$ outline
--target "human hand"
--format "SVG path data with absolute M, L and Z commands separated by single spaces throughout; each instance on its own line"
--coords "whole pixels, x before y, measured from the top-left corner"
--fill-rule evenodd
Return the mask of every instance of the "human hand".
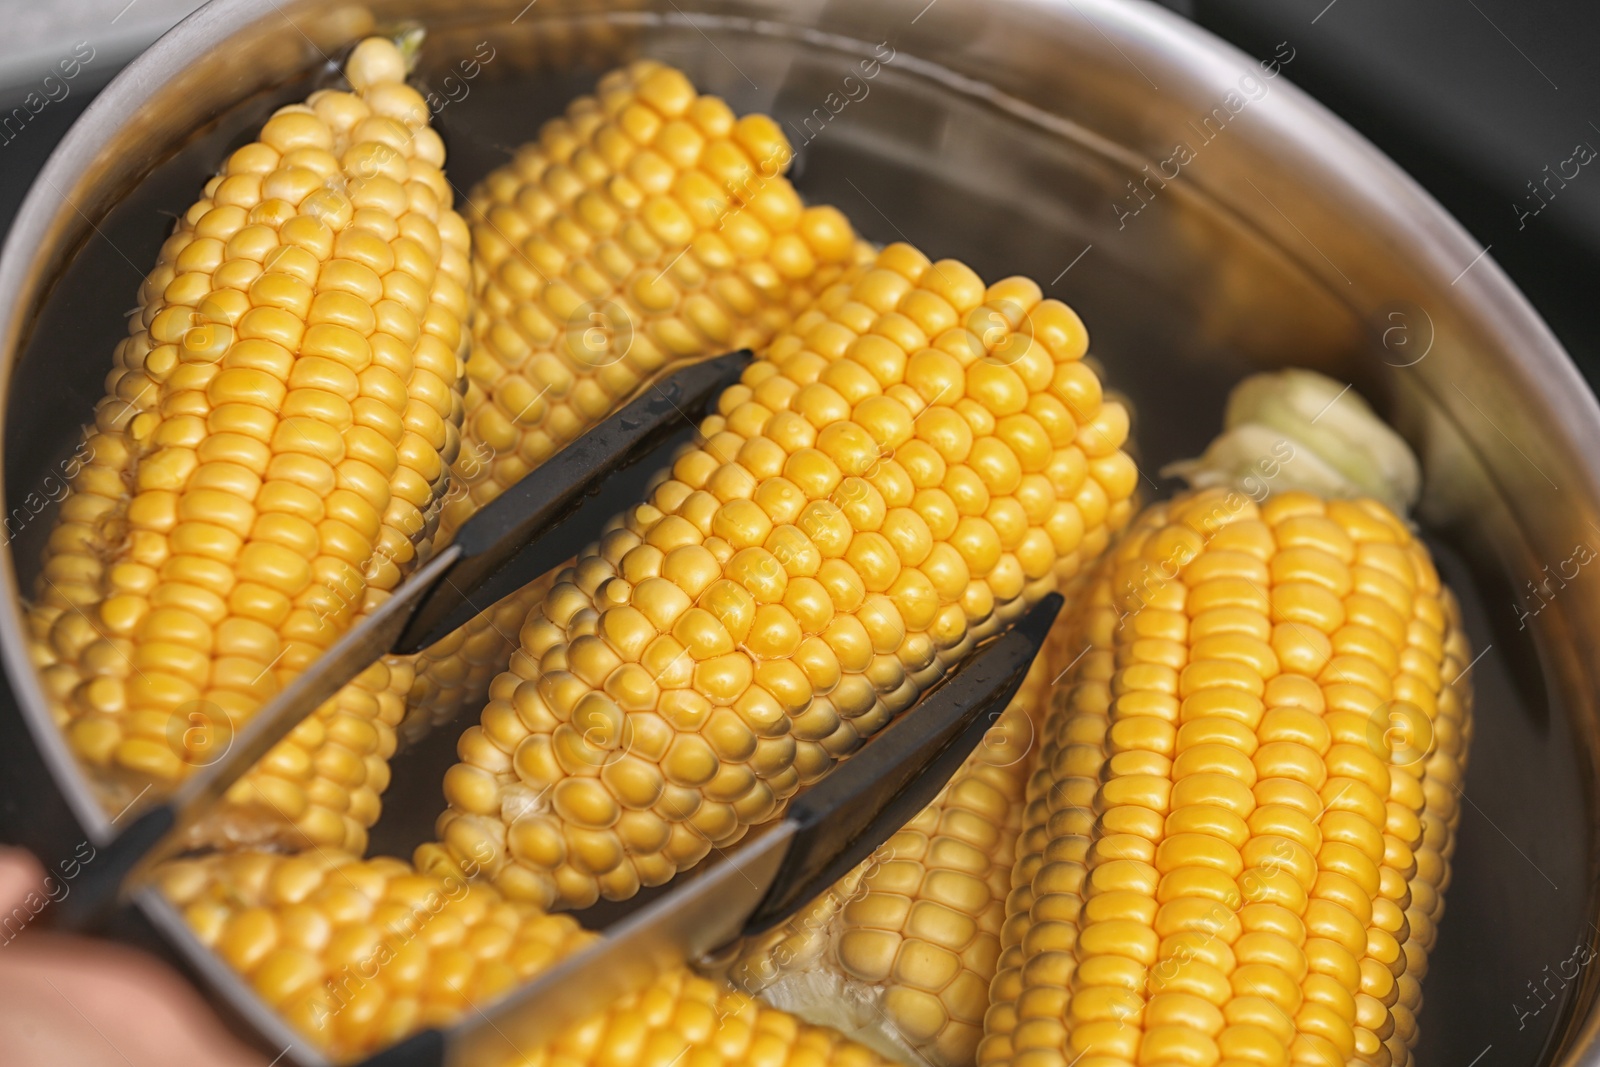
M 0 847 L 0 1048 L 9 1067 L 266 1067 L 266 1058 L 247 1048 L 225 1029 L 217 1015 L 184 980 L 154 958 L 120 945 L 31 927 L 34 911 L 26 903 L 30 892 L 44 898 L 44 871 L 36 860 L 24 850 Z

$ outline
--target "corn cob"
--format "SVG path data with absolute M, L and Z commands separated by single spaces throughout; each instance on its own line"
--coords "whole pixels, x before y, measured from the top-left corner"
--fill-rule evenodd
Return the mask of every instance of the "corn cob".
M 945 1067 L 971 1063 L 979 1040 L 999 950 L 999 939 L 1039 717 L 1050 674 L 1042 654 L 1016 697 L 934 801 L 871 856 L 803 912 L 744 946 L 728 975 L 735 986 L 817 1023 L 843 1015 L 841 1028 L 899 1058 Z
M 586 1067 L 591 1064 L 624 1065 L 632 1067 L 735 1067 L 889 1067 L 894 1062 L 826 1027 L 814 1025 L 721 984 L 679 969 L 664 976 L 645 991 L 623 999 L 529 1055 L 513 1061 L 513 1067 Z
M 422 1027 L 452 1023 L 472 1004 L 482 1004 L 581 947 L 591 937 L 567 916 L 549 915 L 455 875 L 422 873 L 394 858 L 362 860 L 338 850 L 321 850 L 296 856 L 245 850 L 168 863 L 158 873 L 156 881 L 202 942 L 248 980 L 259 996 L 291 1025 L 334 1056 L 342 1059 L 387 1045 Z
M 782 329 L 858 256 L 858 242 L 847 220 L 832 207 L 804 207 L 783 174 L 794 154 L 776 123 L 762 114 L 738 118 L 716 97 L 698 95 L 685 76 L 673 69 L 645 59 L 602 78 L 595 97 L 582 97 L 479 188 L 471 202 L 480 307 L 468 367 L 471 448 L 455 471 L 466 490 L 447 507 L 447 529 L 515 482 L 630 396 L 643 381 L 669 363 L 762 344 Z
M 1147 510 L 1107 560 L 1087 595 L 1074 664 L 1052 709 L 1033 781 L 979 1063 L 1011 1066 L 1235 1063 L 1406 1064 L 1415 1038 L 1420 974 L 1439 914 L 1470 727 L 1470 692 L 1456 684 L 1470 659 L 1454 599 L 1439 581 L 1426 549 L 1387 507 L 1371 499 L 1329 500 L 1294 490 L 1255 500 L 1218 487 Z
M 29 618 L 42 679 L 75 751 L 112 778 L 171 782 L 213 755 L 229 733 L 341 634 L 355 616 L 397 580 L 404 564 L 427 546 L 459 440 L 468 238 L 441 173 L 444 150 L 418 94 L 404 85 L 404 57 L 392 43 L 372 38 L 354 49 L 346 69 L 352 92 L 323 91 L 273 114 L 257 141 L 236 151 L 164 244 L 87 435 L 92 458 L 74 480 L 51 538 Z M 350 730 L 372 751 L 371 725 Z M 300 760 L 282 745 L 267 761 Z M 327 761 L 362 762 L 345 748 Z
M 895 245 L 861 278 L 835 286 L 752 366 L 702 427 L 702 444 L 681 456 L 664 482 L 567 570 L 522 630 L 522 650 L 493 684 L 481 724 L 461 737 L 460 762 L 448 773 L 440 836 L 460 856 L 487 850 L 483 869 L 508 896 L 577 907 L 662 882 L 781 810 L 798 787 L 821 776 L 993 631 L 1100 551 L 1127 514 L 1136 471 L 1120 447 L 1129 425 L 1122 405 L 1102 401 L 1098 378 L 1080 362 L 1088 342 L 1076 315 L 1022 278 L 988 287 L 957 261 L 932 263 L 909 246 Z
M 507 900 L 489 886 L 471 882 L 450 865 L 422 871 L 395 859 L 363 860 L 332 850 L 294 857 L 251 851 L 167 863 L 157 872 L 158 883 L 200 939 L 246 978 L 261 998 L 304 1036 L 336 1060 L 368 1054 L 427 1026 L 447 1026 L 582 947 L 594 937 L 566 915 L 547 915 L 531 905 Z M 691 1064 L 761 1063 L 875 1067 L 886 1062 L 823 1028 L 811 1026 L 680 968 L 663 975 L 647 989 L 619 1001 L 517 1061 L 533 1067 L 589 1062 L 668 1065 L 692 1050 Z
M 466 212 L 472 223 L 475 304 L 462 450 L 453 467 L 443 540 L 477 508 L 612 410 L 643 380 L 666 364 L 764 342 L 865 252 L 847 221 L 831 207 L 803 207 L 782 173 L 793 154 L 772 120 L 759 115 L 738 119 L 715 97 L 698 96 L 680 72 L 643 60 L 602 79 L 598 96 L 581 98 L 478 188 Z M 218 818 L 199 830 L 199 840 L 329 846 L 361 852 L 376 816 L 397 729 L 414 738 L 484 698 L 489 682 L 508 662 L 522 621 L 546 587 L 535 585 L 502 601 L 418 657 L 387 657 L 331 699 L 233 791 Z

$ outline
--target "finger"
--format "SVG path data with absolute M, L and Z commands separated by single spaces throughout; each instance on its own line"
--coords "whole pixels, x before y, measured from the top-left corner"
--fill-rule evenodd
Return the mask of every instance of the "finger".
M 0 913 L 9 912 L 23 903 L 30 892 L 37 893 L 43 884 L 44 870 L 32 854 L 24 849 L 0 846 Z

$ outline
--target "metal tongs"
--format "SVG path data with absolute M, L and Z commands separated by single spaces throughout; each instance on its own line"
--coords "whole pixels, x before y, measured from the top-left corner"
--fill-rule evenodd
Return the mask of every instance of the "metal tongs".
M 636 398 L 599 423 L 487 505 L 462 526 L 453 541 L 405 579 L 391 597 L 347 633 L 234 733 L 231 723 L 208 724 L 227 734 L 225 750 L 166 795 L 138 810 L 137 817 L 108 842 L 97 842 L 96 862 L 87 865 L 58 912 L 59 925 L 82 930 L 107 917 L 149 866 L 175 852 L 187 829 L 200 820 L 253 765 L 329 697 L 385 654 L 419 652 L 506 596 L 566 561 L 596 539 L 613 508 L 593 499 L 607 481 L 648 459 L 691 428 L 723 389 L 735 382 L 754 357 L 747 349 L 685 366 L 644 387 Z
M 820 782 L 799 793 L 782 819 L 754 829 L 747 838 L 655 891 L 647 890 L 620 906 L 602 906 L 610 921 L 598 925 L 594 913 L 577 917 L 601 928 L 594 942 L 493 1001 L 474 1005 L 452 1026 L 426 1029 L 360 1062 L 363 1067 L 480 1067 L 527 1062 L 529 1053 L 618 998 L 647 987 L 658 975 L 701 959 L 724 957 L 745 937 L 759 934 L 794 916 L 858 864 L 866 860 L 935 798 L 1015 696 L 1061 607 L 1063 598 L 1053 593 L 1031 609 L 1012 629 L 985 645 Z M 280 1018 L 228 964 L 200 943 L 176 908 L 152 885 L 136 888 L 133 900 L 164 940 L 233 1015 L 251 1027 L 269 1056 L 303 1067 L 331 1067 L 331 1061 Z M 1034 738 L 1004 739 L 995 755 L 999 763 L 1025 758 Z
M 879 848 L 934 799 L 1013 699 L 1061 608 L 1063 597 L 1051 593 L 1007 632 L 982 648 L 818 783 L 800 793 L 781 820 L 759 828 L 733 850 L 672 881 L 660 896 L 640 901 L 605 927 L 597 941 L 449 1028 L 426 1030 L 362 1062 L 368 1067 L 449 1067 L 512 1062 L 620 997 L 639 990 L 668 969 L 722 952 L 791 918 Z M 1027 748 L 1005 744 L 1004 760 L 1024 759 Z M 319 1061 L 307 1059 L 305 1067 L 323 1067 Z
M 822 781 L 799 794 L 784 816 L 656 892 L 647 892 L 615 910 L 595 942 L 448 1028 L 426 1030 L 364 1062 L 371 1065 L 478 1065 L 534 1047 L 614 998 L 642 988 L 660 973 L 771 928 L 790 917 L 878 848 L 934 798 L 1013 698 L 1060 609 L 1062 598 L 1051 594 L 1004 634 L 984 645 Z M 214 994 L 286 1059 L 311 1067 L 329 1063 L 257 997 L 247 982 L 199 942 L 175 908 L 143 876 L 150 866 L 178 850 L 184 833 L 254 763 L 335 691 L 384 654 L 422 650 L 485 608 L 568 559 L 596 538 L 611 509 L 592 499 L 602 483 L 659 451 L 740 374 L 752 357 L 743 351 L 689 366 L 665 376 L 475 515 L 450 543 L 250 720 L 223 755 L 142 813 L 87 866 L 57 917 L 73 929 L 92 926 L 132 903 Z

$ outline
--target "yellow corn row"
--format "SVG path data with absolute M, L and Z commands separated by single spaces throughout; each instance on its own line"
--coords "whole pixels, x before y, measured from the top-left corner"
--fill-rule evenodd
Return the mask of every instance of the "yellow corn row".
M 986 288 L 970 269 L 896 244 L 859 278 L 833 287 L 727 392 L 702 428 L 703 444 L 680 457 L 665 480 L 566 571 L 522 630 L 522 652 L 493 684 L 482 722 L 460 739 L 461 762 L 448 773 L 440 836 L 460 857 L 486 850 L 485 871 L 508 896 L 577 907 L 658 884 L 777 813 L 800 786 L 821 776 L 993 631 L 1100 551 L 1127 514 L 1136 471 L 1120 447 L 1129 425 L 1122 405 L 1102 401 L 1099 380 L 1081 361 L 1088 341 L 1075 314 L 1019 277 Z
M 721 984 L 679 969 L 664 976 L 645 991 L 626 997 L 508 1067 L 587 1067 L 594 1064 L 616 1064 L 631 1067 L 746 1067 L 890 1067 L 894 1062 L 824 1026 L 816 1026 Z
M 1088 593 L 1072 669 L 1049 720 L 1029 802 L 979 1063 L 1015 1065 L 1226 1064 L 1406 1065 L 1415 1039 L 1420 975 L 1439 916 L 1470 726 L 1470 693 L 1460 677 L 1470 659 L 1454 600 L 1441 585 L 1425 548 L 1391 512 L 1371 500 L 1331 501 L 1292 491 L 1257 504 L 1237 493 L 1211 489 L 1150 509 L 1115 550 Z
M 728 974 L 735 986 L 815 1022 L 843 1016 L 840 1028 L 877 1044 L 899 1059 L 909 1054 L 935 1067 L 955 1067 L 973 1062 L 1000 950 L 999 938 L 1040 714 L 1049 681 L 1048 665 L 1041 655 L 1015 698 L 934 801 L 871 856 L 796 917 L 746 944 Z
M 332 849 L 295 857 L 249 851 L 167 863 L 157 872 L 158 883 L 200 939 L 246 979 L 263 1000 L 317 1047 L 339 1061 L 371 1053 L 427 1026 L 448 1026 L 582 947 L 594 937 L 568 916 L 545 914 L 530 904 L 515 902 L 447 865 L 426 873 L 394 859 L 362 860 Z M 692 1050 L 694 1065 L 763 1063 L 874 1067 L 887 1062 L 822 1027 L 813 1027 L 718 984 L 677 969 L 638 993 L 622 999 L 515 1062 L 537 1067 L 599 1062 L 670 1066 Z
M 760 115 L 736 119 L 720 99 L 697 95 L 682 73 L 642 60 L 601 80 L 598 96 L 581 98 L 478 188 L 466 212 L 472 223 L 475 301 L 463 437 L 441 541 L 478 508 L 624 402 L 639 384 L 666 365 L 765 342 L 866 251 L 843 216 L 830 207 L 803 207 L 783 173 L 793 154 L 774 122 Z M 523 620 L 547 587 L 530 585 L 416 657 L 387 657 L 325 704 L 233 790 L 218 817 L 200 829 L 199 840 L 365 850 L 366 832 L 378 814 L 397 728 L 413 738 L 483 700 L 492 677 L 507 666 Z M 382 575 L 392 583 L 399 570 L 385 562 Z
M 467 236 L 441 172 L 444 151 L 419 94 L 404 85 L 405 62 L 394 44 L 373 38 L 356 47 L 346 68 L 351 92 L 324 91 L 274 113 L 256 142 L 235 152 L 163 246 L 88 432 L 91 458 L 73 483 L 51 538 L 29 618 L 42 679 L 76 753 L 112 776 L 171 782 L 210 757 L 256 709 L 333 642 L 428 543 L 457 446 L 468 276 Z M 328 737 L 352 746 L 321 756 L 331 773 L 354 775 L 364 752 L 382 751 L 372 724 L 329 724 Z M 302 756 L 281 745 L 268 760 L 298 765 Z

